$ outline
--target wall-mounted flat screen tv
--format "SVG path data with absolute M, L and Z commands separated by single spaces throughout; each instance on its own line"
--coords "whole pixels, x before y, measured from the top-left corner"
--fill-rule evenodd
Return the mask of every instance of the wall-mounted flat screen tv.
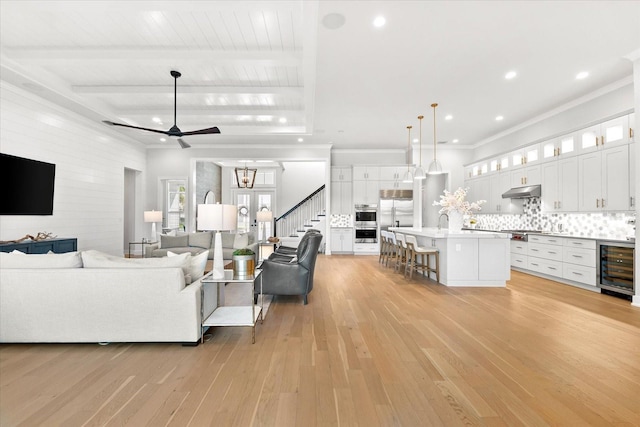
M 55 171 L 56 165 L 49 163 L 28 159 L 0 153 L 0 180 L 2 187 L 0 194 L 0 215 L 53 215 L 53 210 Z

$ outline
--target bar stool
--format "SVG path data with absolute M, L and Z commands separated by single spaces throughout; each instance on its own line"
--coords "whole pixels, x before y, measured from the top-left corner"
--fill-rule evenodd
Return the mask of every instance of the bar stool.
M 381 238 L 380 239 L 380 248 L 379 263 L 386 264 L 388 257 L 389 253 L 389 249 L 388 232 L 381 229 L 380 234 Z
M 408 257 L 407 259 L 407 247 L 405 238 L 406 236 L 400 233 L 396 233 L 395 236 L 397 244 L 397 251 L 398 249 L 395 267 L 395 271 L 399 272 L 402 267 L 404 267 L 404 274 L 406 278 L 406 273 L 407 269 L 406 269 Z
M 397 259 L 399 252 L 398 244 L 396 239 L 395 232 L 387 232 L 388 254 L 386 260 L 385 267 L 386 265 L 388 268 L 390 261 L 393 266 Z
M 406 235 L 407 259 L 405 268 L 405 272 L 409 270 L 409 277 L 411 280 L 413 271 L 419 271 L 426 272 L 427 278 L 430 278 L 430 273 L 435 273 L 437 282 L 439 283 L 439 250 L 434 247 L 422 247 L 418 245 L 416 237 L 411 235 Z M 431 267 L 429 258 L 434 257 L 435 267 Z M 418 257 L 420 257 L 420 262 L 418 262 Z

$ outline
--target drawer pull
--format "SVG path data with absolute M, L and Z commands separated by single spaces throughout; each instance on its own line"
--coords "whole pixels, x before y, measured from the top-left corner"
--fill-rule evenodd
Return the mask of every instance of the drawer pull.
M 547 267 L 552 270 L 556 270 L 556 268 L 554 267 Z
M 584 258 L 582 256 L 576 255 L 571 255 L 575 258 Z
M 582 274 L 577 272 L 572 272 L 572 274 L 582 276 Z
M 554 255 L 558 253 L 551 251 L 547 252 L 550 254 L 554 254 Z
M 539 251 L 536 249 L 531 249 L 531 251 L 535 252 Z
M 530 263 L 535 266 L 539 266 L 539 264 L 535 263 Z

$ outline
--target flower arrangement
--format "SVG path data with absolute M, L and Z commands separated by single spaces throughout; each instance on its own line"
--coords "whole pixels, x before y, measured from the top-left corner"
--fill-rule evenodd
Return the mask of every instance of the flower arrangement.
M 439 212 L 441 214 L 448 214 L 452 212 L 457 212 L 463 215 L 471 215 L 475 211 L 481 210 L 481 204 L 486 203 L 486 200 L 479 200 L 475 202 L 470 202 L 465 200 L 469 189 L 459 187 L 456 191 L 452 193 L 445 189 L 444 194 L 440 196 L 440 201 L 434 201 L 432 206 L 440 206 L 442 207 Z

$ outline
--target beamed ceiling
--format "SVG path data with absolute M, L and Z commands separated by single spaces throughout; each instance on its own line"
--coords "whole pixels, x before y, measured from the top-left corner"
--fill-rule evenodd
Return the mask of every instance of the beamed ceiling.
M 623 86 L 632 83 L 632 64 L 624 57 L 640 48 L 640 1 L 300 1 L 0 1 L 1 78 L 98 121 L 107 120 L 167 131 L 173 123 L 173 80 L 169 71 L 178 69 L 177 124 L 184 132 L 218 125 L 222 134 L 184 137 L 193 146 L 202 147 L 233 143 L 270 144 L 309 144 L 332 143 L 335 148 L 406 148 L 406 125 L 418 126 L 417 115 L 425 114 L 423 138 L 431 143 L 432 115 L 430 104 L 437 101 L 438 140 L 459 147 L 473 147 L 541 115 L 594 92 Z M 123 128 L 111 128 L 152 148 L 172 143 L 159 141 L 161 135 Z M 372 24 L 375 17 L 384 16 L 387 24 L 379 28 Z M 590 76 L 579 81 L 575 78 L 579 71 L 588 71 Z M 503 78 L 510 69 L 518 73 L 512 81 Z

